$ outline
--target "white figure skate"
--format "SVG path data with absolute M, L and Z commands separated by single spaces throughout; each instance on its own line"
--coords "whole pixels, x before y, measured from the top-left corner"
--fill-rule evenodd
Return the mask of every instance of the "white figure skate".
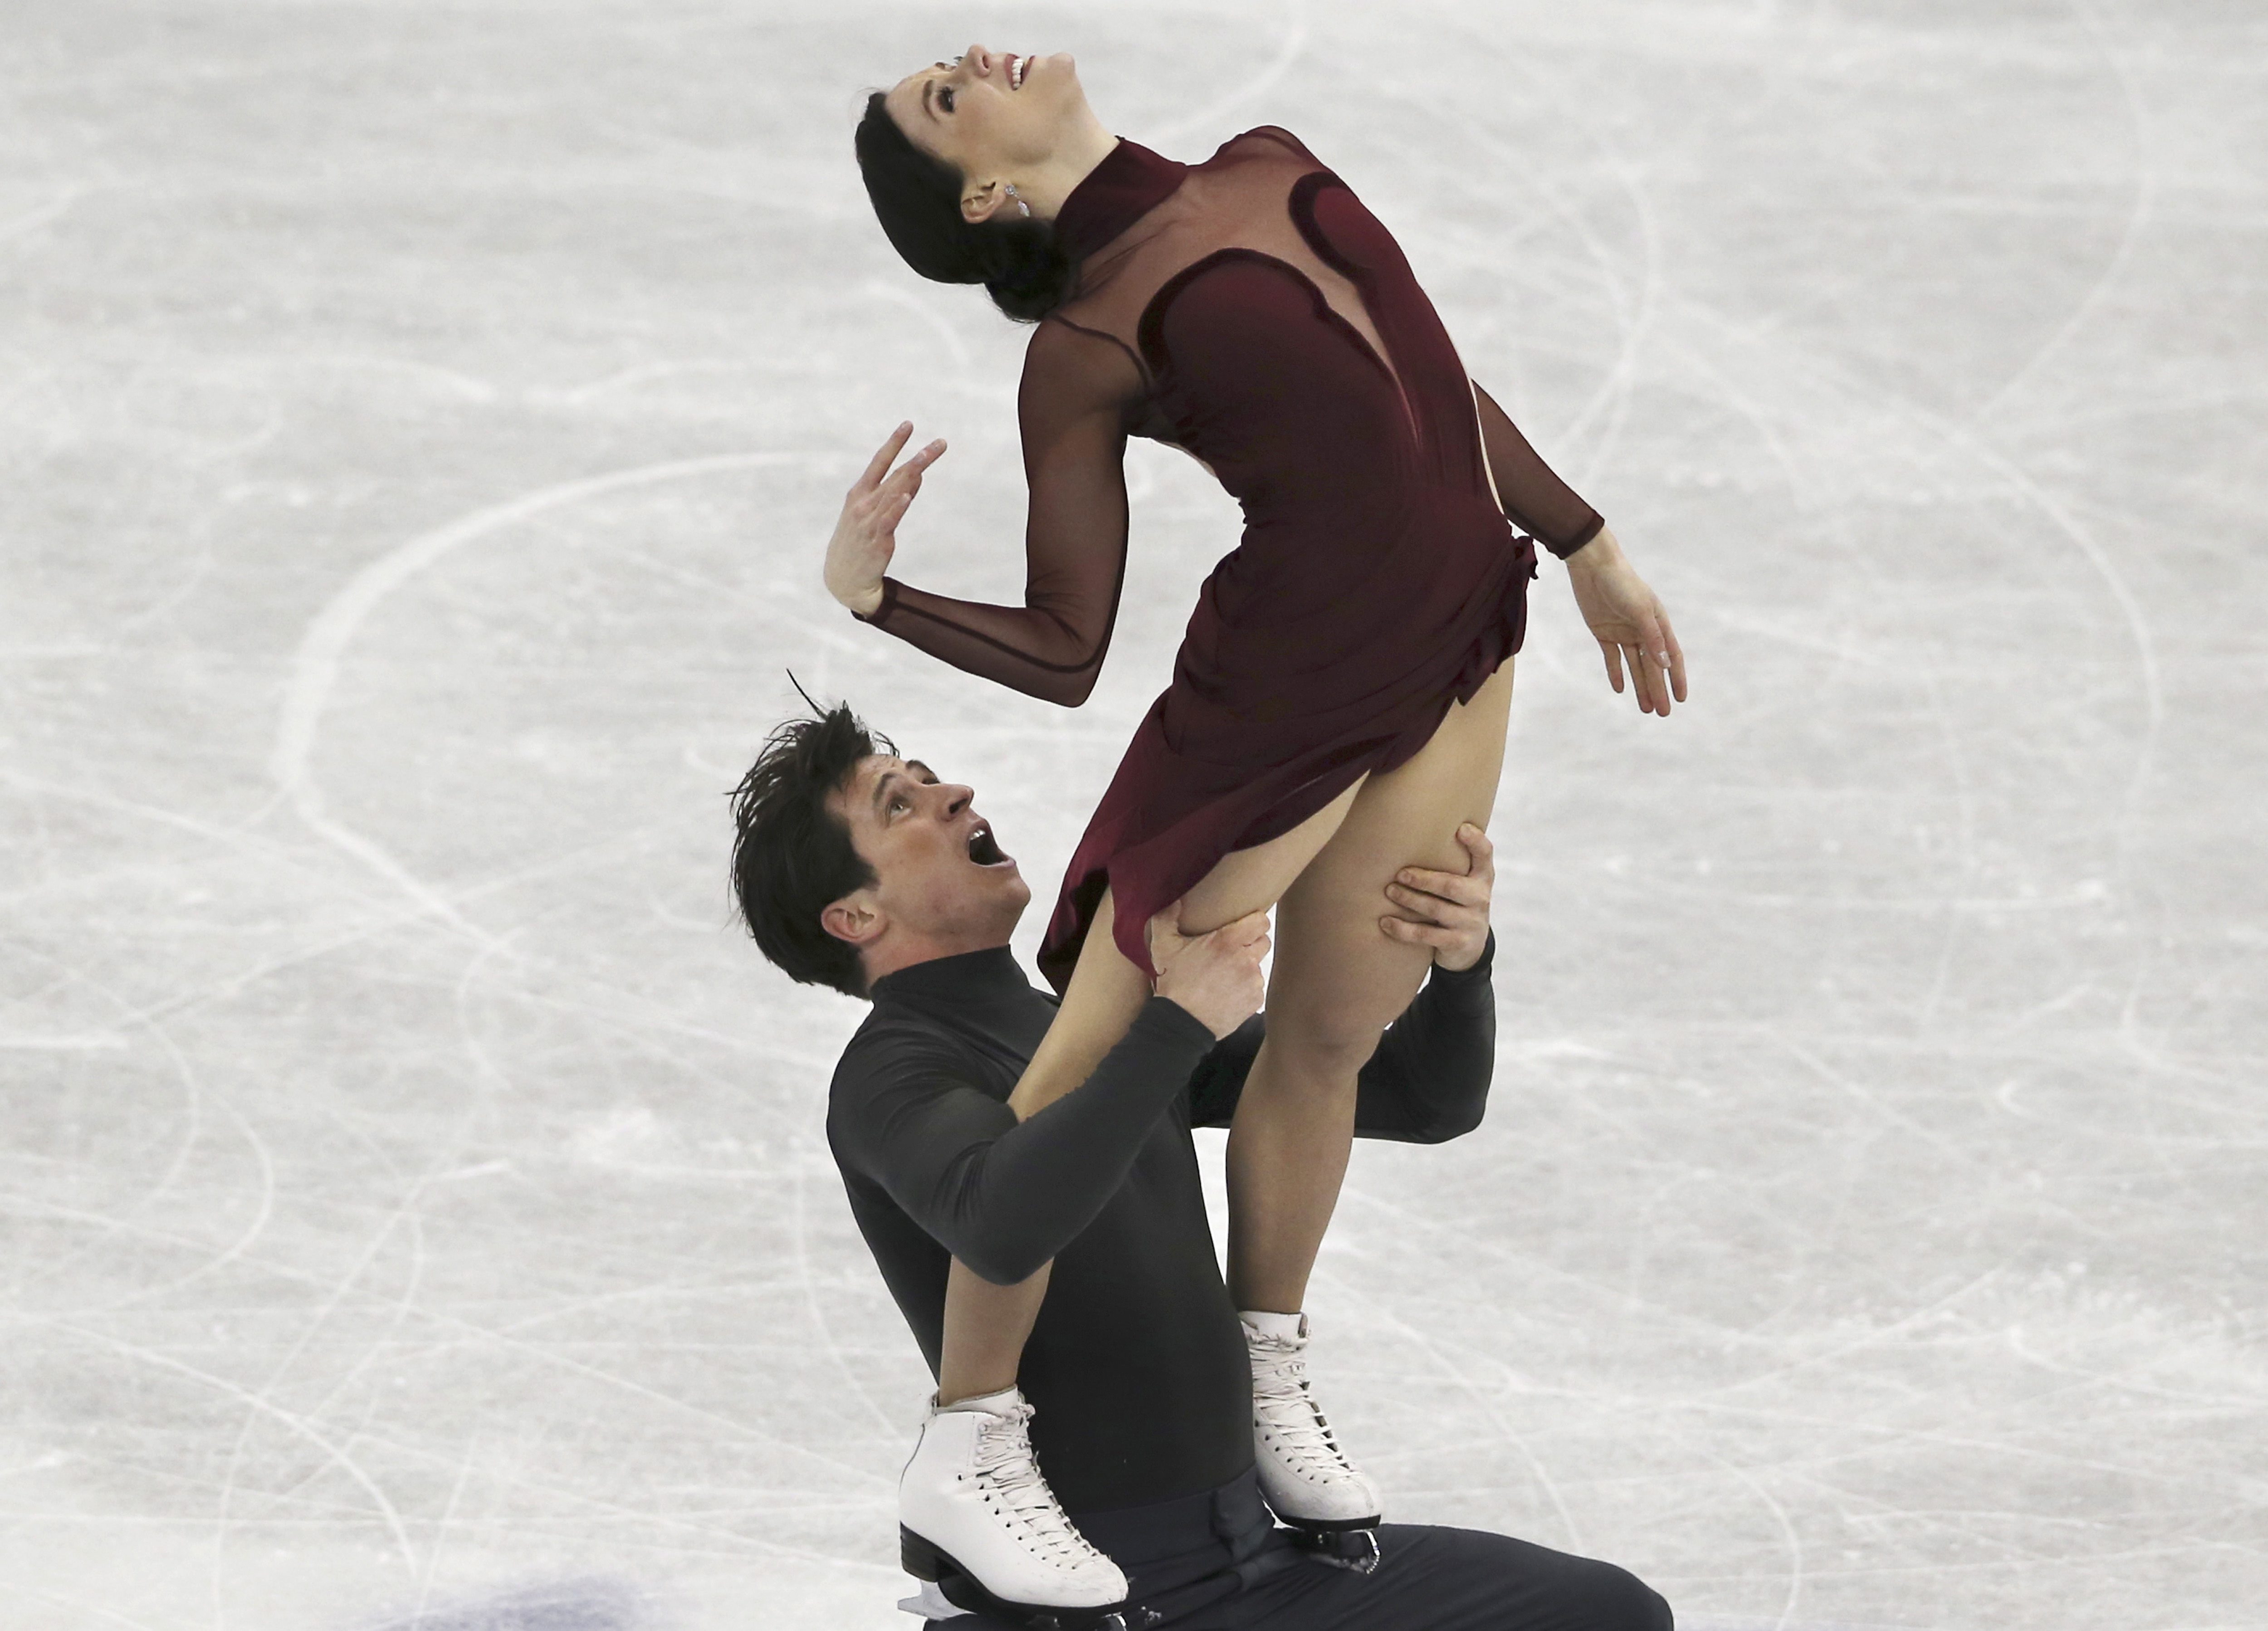
M 963 1609 L 992 1613 L 1035 1631 L 1123 1631 L 1143 1619 L 1127 1605 L 1128 1582 L 1118 1567 L 1086 1540 L 1064 1512 L 1035 1462 L 1027 1428 L 1034 1408 L 1012 1388 L 932 1409 L 900 1484 L 902 1561 L 907 1571 Z
M 1244 1311 L 1241 1315 L 1252 1369 L 1256 1458 L 1263 1495 L 1279 1520 L 1319 1536 L 1371 1531 L 1381 1520 L 1381 1504 L 1374 1488 L 1345 1454 L 1312 1392 L 1303 1361 L 1309 1329 L 1305 1315 Z M 1363 1559 L 1376 1560 L 1375 1538 L 1350 1538 L 1350 1545 L 1331 1547 L 1329 1560 L 1366 1572 Z

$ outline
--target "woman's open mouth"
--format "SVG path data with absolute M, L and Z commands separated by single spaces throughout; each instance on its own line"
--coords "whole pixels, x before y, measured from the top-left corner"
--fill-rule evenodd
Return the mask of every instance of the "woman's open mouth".
M 1012 54 L 1009 63 L 1008 77 L 1012 90 L 1020 90 L 1033 59 L 1027 55 L 1016 55 Z
M 1001 850 L 988 825 L 980 823 L 973 831 L 968 840 L 968 851 L 970 859 L 979 866 L 994 867 L 1013 864 L 1012 859 Z

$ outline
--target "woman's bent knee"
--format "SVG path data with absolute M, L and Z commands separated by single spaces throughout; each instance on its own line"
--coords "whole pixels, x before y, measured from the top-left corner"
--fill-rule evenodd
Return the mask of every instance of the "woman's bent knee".
M 1312 1084 L 1318 1092 L 1351 1085 L 1376 1050 L 1382 1033 L 1382 1026 L 1351 1026 L 1321 1031 L 1307 1026 L 1278 1028 L 1271 1024 L 1264 1042 L 1272 1075 Z

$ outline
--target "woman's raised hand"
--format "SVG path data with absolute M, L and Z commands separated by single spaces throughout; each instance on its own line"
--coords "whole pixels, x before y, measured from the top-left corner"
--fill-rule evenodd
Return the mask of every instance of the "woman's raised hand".
M 826 555 L 823 574 L 828 591 L 843 606 L 863 617 L 878 608 L 883 594 L 881 580 L 895 554 L 895 530 L 920 488 L 923 473 L 942 455 L 946 446 L 942 437 L 932 441 L 893 470 L 892 465 L 913 431 L 910 421 L 895 430 L 850 489 Z
M 1624 691 L 1623 668 L 1627 665 L 1640 711 L 1668 716 L 1674 699 L 1682 703 L 1688 696 L 1683 653 L 1660 600 L 1631 568 L 1611 533 L 1603 530 L 1567 560 L 1571 583 L 1580 611 L 1602 649 L 1611 687 L 1618 694 Z

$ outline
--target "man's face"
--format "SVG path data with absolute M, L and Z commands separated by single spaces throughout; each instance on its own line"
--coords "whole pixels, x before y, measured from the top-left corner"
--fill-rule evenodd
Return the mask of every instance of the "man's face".
M 867 898 L 894 931 L 964 950 L 1005 943 L 1032 895 L 1013 859 L 1000 851 L 988 823 L 976 812 L 970 787 L 942 782 L 924 763 L 879 754 L 862 760 L 829 804 L 846 823 L 855 849 L 873 870 L 877 882 L 858 893 Z

